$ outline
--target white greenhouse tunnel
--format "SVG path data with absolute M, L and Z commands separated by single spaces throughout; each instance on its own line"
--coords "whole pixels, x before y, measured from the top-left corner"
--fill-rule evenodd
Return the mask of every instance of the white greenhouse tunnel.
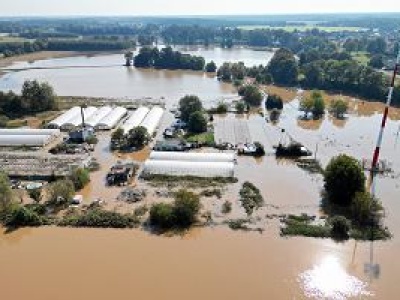
M 149 112 L 150 111 L 149 108 L 145 107 L 139 107 L 136 111 L 132 113 L 132 114 L 125 122 L 121 127 L 123 129 L 124 133 L 127 133 L 132 129 L 138 126 L 142 123 L 146 116 Z
M 160 107 L 153 107 L 150 111 L 146 116 L 143 121 L 140 125 L 141 126 L 146 128 L 150 136 L 153 136 L 161 120 L 165 110 Z
M 154 160 L 169 160 L 176 161 L 209 162 L 235 162 L 235 153 L 198 153 L 176 152 L 164 152 L 152 151 L 150 155 L 149 159 Z
M 234 177 L 234 162 L 218 162 L 206 163 L 203 161 L 187 161 L 165 160 L 147 160 L 144 165 L 143 174 L 148 175 L 159 175 L 182 176 L 212 177 Z

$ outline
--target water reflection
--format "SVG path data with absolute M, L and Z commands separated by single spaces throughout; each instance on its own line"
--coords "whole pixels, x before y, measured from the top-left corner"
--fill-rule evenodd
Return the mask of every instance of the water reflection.
M 317 265 L 299 275 L 299 280 L 306 296 L 311 298 L 320 299 L 331 299 L 336 300 L 347 299 L 351 297 L 361 297 L 372 296 L 372 293 L 367 290 L 367 284 L 354 276 L 348 274 L 342 266 L 337 258 L 333 256 L 327 256 Z

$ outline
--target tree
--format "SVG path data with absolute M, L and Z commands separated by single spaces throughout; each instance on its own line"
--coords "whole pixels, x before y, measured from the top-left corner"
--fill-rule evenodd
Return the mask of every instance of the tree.
M 299 106 L 299 110 L 304 112 L 305 116 L 307 117 L 310 112 L 312 111 L 314 103 L 311 97 L 307 97 L 302 99 L 301 100 Z
M 188 124 L 188 130 L 192 133 L 202 133 L 207 131 L 207 120 L 202 111 L 197 111 L 193 113 L 190 116 Z
M 174 212 L 176 223 L 179 227 L 185 228 L 190 226 L 196 221 L 197 215 L 200 209 L 200 200 L 199 196 L 189 191 L 185 190 L 181 190 L 176 193 L 175 197 L 174 206 Z
M 383 56 L 384 55 L 378 54 L 372 56 L 368 64 L 370 66 L 373 68 L 378 69 L 382 69 L 384 67 Z
M 125 136 L 124 134 L 124 130 L 121 128 L 119 128 L 113 132 L 111 136 L 111 140 L 118 141 L 119 141 L 123 140 Z
M 311 95 L 311 97 L 313 101 L 313 107 L 312 112 L 314 117 L 317 118 L 321 117 L 325 112 L 325 103 L 322 95 L 320 91 L 313 91 Z
M 56 96 L 53 89 L 49 84 L 45 83 L 40 83 L 36 80 L 31 81 L 25 81 L 22 88 L 22 99 L 26 104 L 28 111 L 33 112 L 38 112 L 57 109 Z
M 75 190 L 80 190 L 84 188 L 90 181 L 90 175 L 88 169 L 78 168 L 73 170 L 70 176 L 70 178 L 74 185 Z
M 228 105 L 226 103 L 222 102 L 218 103 L 218 105 L 215 111 L 217 112 L 215 113 L 222 114 L 226 114 L 228 110 Z
M 283 108 L 283 102 L 282 98 L 279 95 L 271 94 L 267 96 L 266 106 L 267 110 L 271 110 L 275 109 L 282 110 Z
M 39 188 L 37 189 L 33 189 L 29 191 L 29 195 L 35 202 L 39 203 L 41 201 L 42 197 L 42 192 L 41 194 L 42 190 Z
M 276 52 L 274 56 L 271 60 L 268 66 L 268 71 L 272 76 L 275 83 L 279 84 L 288 85 L 292 85 L 296 83 L 298 78 L 298 65 L 293 53 L 287 49 L 281 48 Z
M 171 204 L 163 203 L 156 203 L 151 207 L 150 212 L 150 224 L 157 227 L 161 229 L 167 229 L 171 228 L 175 225 L 175 221 L 174 208 Z
M 59 205 L 66 205 L 73 197 L 75 193 L 74 184 L 71 180 L 58 180 L 49 185 L 47 192 L 49 202 L 54 204 L 58 206 Z
M 376 38 L 369 40 L 367 46 L 367 51 L 373 54 L 384 54 L 386 51 L 387 45 L 386 40 L 382 37 L 376 37 Z
M 351 226 L 350 222 L 346 217 L 342 216 L 335 216 L 331 218 L 330 217 L 329 222 L 331 226 L 331 232 L 333 237 L 340 239 L 348 239 L 349 235 L 349 231 Z
M 130 147 L 141 148 L 142 148 L 146 145 L 147 145 L 151 138 L 146 128 L 142 126 L 138 126 L 130 130 L 127 137 L 127 140 Z
M 13 192 L 11 188 L 10 182 L 8 177 L 5 173 L 1 172 L 0 173 L 0 216 L 2 212 L 6 212 L 9 210 L 12 205 L 14 200 L 14 196 Z
M 331 100 L 330 109 L 331 113 L 335 115 L 337 119 L 338 118 L 343 118 L 344 114 L 347 112 L 348 108 L 348 103 L 341 99 Z
M 365 175 L 359 163 L 356 159 L 344 154 L 338 156 L 331 159 L 324 172 L 324 186 L 328 200 L 335 204 L 342 206 L 349 206 L 352 202 L 357 192 L 365 192 Z
M 360 225 L 377 225 L 381 216 L 381 212 L 383 209 L 381 203 L 376 199 L 374 199 L 370 193 L 366 191 L 361 192 L 357 192 L 355 195 L 350 208 L 352 219 L 356 221 Z
M 213 73 L 215 73 L 217 71 L 217 67 L 214 61 L 209 62 L 206 66 L 206 72 Z
M 202 103 L 198 97 L 193 95 L 188 95 L 180 99 L 179 104 L 179 109 L 181 113 L 181 119 L 186 122 L 188 122 L 191 115 L 195 112 L 202 111 L 203 109 Z
M 131 66 L 131 62 L 133 61 L 134 57 L 134 53 L 131 51 L 127 51 L 124 56 L 125 56 L 125 60 L 126 60 L 125 66 Z
M 263 95 L 257 86 L 253 85 L 245 85 L 240 88 L 238 93 L 242 96 L 245 103 L 251 106 L 256 106 L 254 107 L 260 106 L 263 99 Z

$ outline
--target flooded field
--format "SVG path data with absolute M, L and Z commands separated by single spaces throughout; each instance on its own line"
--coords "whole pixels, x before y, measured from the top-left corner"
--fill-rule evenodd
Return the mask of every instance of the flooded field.
M 3 76 L 0 82 L 0 90 L 12 90 L 19 92 L 24 81 L 28 79 L 36 79 L 49 82 L 60 96 L 82 96 L 105 97 L 138 99 L 149 97 L 157 99 L 164 97 L 167 103 L 173 103 L 186 94 L 196 94 L 206 101 L 212 101 L 222 97 L 228 97 L 235 96 L 235 90 L 231 85 L 218 82 L 214 75 L 201 72 L 184 71 L 151 70 L 145 69 L 127 68 L 122 66 L 124 62 L 123 54 L 114 54 L 112 55 L 101 55 L 89 57 L 83 56 L 35 61 L 31 63 L 25 62 L 13 64 L 9 69 L 22 70 L 17 72 L 11 72 Z M 226 61 L 243 61 L 248 65 L 267 64 L 273 53 L 265 51 L 255 51 L 243 48 L 230 49 L 212 48 L 195 48 L 177 48 L 186 53 L 204 56 L 207 62 L 213 60 L 219 65 Z
M 397 299 L 400 291 L 397 281 L 400 274 L 400 262 L 396 258 L 400 250 L 400 152 L 398 110 L 393 112 L 387 126 L 381 157 L 389 162 L 394 172 L 377 178 L 377 193 L 386 211 L 385 223 L 395 237 L 388 242 L 351 242 L 337 243 L 330 240 L 306 238 L 284 238 L 279 236 L 279 221 L 265 218 L 265 214 L 307 213 L 319 215 L 320 193 L 323 183 L 321 175 L 311 175 L 288 160 L 277 160 L 272 154 L 272 146 L 291 137 L 302 143 L 313 152 L 317 149 L 316 156 L 324 167 L 331 157 L 340 153 L 347 153 L 360 159 L 371 158 L 381 120 L 382 105 L 352 101 L 350 113 L 345 120 L 338 120 L 327 115 L 321 121 L 303 120 L 298 110 L 298 100 L 287 101 L 278 124 L 267 123 L 260 115 L 217 117 L 230 124 L 234 118 L 246 120 L 251 139 L 265 144 L 267 156 L 260 159 L 240 157 L 235 172 L 240 182 L 228 188 L 225 196 L 237 202 L 237 193 L 241 183 L 249 179 L 260 189 L 267 204 L 256 215 L 263 218 L 265 229 L 264 233 L 232 231 L 225 226 L 193 229 L 185 235 L 169 237 L 155 235 L 139 230 L 106 230 L 50 228 L 26 229 L 0 234 L 0 272 L 2 296 L 6 299 L 124 299 L 128 298 L 149 299 L 375 299 Z M 160 96 L 165 95 L 174 105 L 180 93 L 196 93 L 198 86 L 204 83 L 209 89 L 199 96 L 206 98 L 232 94 L 231 88 L 205 76 L 179 71 L 175 87 L 169 80 L 163 85 L 153 85 L 155 77 L 162 79 L 166 71 L 142 71 L 152 74 L 147 85 L 142 86 L 134 79 L 138 86 L 130 83 L 125 75 L 122 81 L 126 91 L 141 91 Z M 115 97 L 120 97 L 120 86 L 112 83 L 109 90 L 102 85 L 116 78 L 103 78 L 102 84 L 91 83 L 101 91 L 78 84 L 79 80 L 92 80 L 86 72 L 101 72 L 90 69 L 72 69 L 82 77 L 64 80 L 62 73 L 69 70 L 33 70 L 9 74 L 0 81 L 1 88 L 19 80 L 19 76 L 34 76 L 36 71 L 41 77 L 48 72 L 59 72 L 46 75 L 53 78 L 58 93 L 73 93 L 90 96 L 99 95 L 106 90 Z M 108 188 L 104 186 L 104 176 L 110 166 L 119 160 L 128 159 L 143 161 L 148 157 L 149 149 L 134 154 L 114 155 L 109 152 L 107 135 L 101 135 L 94 155 L 101 158 L 102 169 L 92 174 L 92 183 L 82 192 L 86 200 L 101 197 L 119 206 L 115 199 L 123 188 Z M 172 115 L 165 114 L 160 129 L 167 127 L 173 119 Z M 109 68 L 121 74 L 129 71 L 117 67 Z M 145 201 L 151 203 L 157 200 L 151 193 Z M 141 71 L 132 70 L 133 78 L 140 77 Z M 184 84 L 191 75 L 193 86 Z M 80 87 L 67 90 L 69 84 Z M 368 272 L 371 268 L 380 272 Z M 228 93 L 220 92 L 227 87 Z M 141 187 L 144 183 L 134 182 Z

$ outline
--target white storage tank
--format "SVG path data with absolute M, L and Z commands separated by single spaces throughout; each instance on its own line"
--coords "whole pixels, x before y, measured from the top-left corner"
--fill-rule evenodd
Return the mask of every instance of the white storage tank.
M 154 160 L 172 160 L 176 161 L 211 162 L 235 162 L 235 153 L 199 153 L 175 152 L 171 152 L 153 151 L 150 155 L 149 159 Z
M 142 122 L 146 116 L 149 112 L 149 109 L 146 107 L 140 107 L 135 111 L 133 112 L 131 116 L 127 119 L 121 127 L 124 130 L 125 134 L 135 127 L 139 126 Z
M 153 107 L 143 120 L 143 122 L 139 125 L 146 128 L 150 136 L 153 136 L 159 124 L 164 113 L 164 109 L 160 108 L 162 107 Z
M 101 120 L 96 124 L 95 128 L 99 130 L 110 130 L 117 126 L 117 125 L 120 121 L 127 113 L 127 109 L 123 107 L 116 107 L 111 111 Z
M 234 162 L 211 162 L 207 163 L 203 162 L 175 161 L 169 160 L 170 161 L 160 160 L 147 160 L 144 165 L 143 171 L 143 175 L 159 175 L 182 176 L 209 177 L 234 177 Z

